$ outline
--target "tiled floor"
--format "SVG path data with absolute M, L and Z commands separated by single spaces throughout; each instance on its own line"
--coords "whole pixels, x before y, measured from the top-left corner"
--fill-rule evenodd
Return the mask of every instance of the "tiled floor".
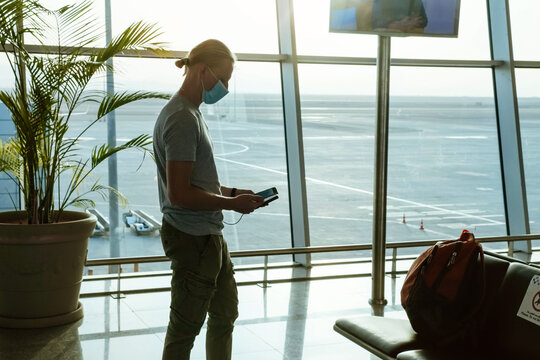
M 321 280 L 274 284 L 265 289 L 257 285 L 239 286 L 240 315 L 235 329 L 233 347 L 233 359 L 239 360 L 330 359 L 378 359 L 332 330 L 333 324 L 338 317 L 369 315 L 372 310 L 368 303 L 371 292 L 371 278 L 360 277 L 334 280 Z M 118 300 L 108 297 L 81 298 L 85 313 L 84 319 L 75 324 L 42 330 L 16 330 L 0 329 L 0 360 L 99 360 L 103 359 L 118 360 L 160 359 L 168 319 L 169 305 L 169 292 L 130 295 Z M 399 305 L 399 291 L 403 277 L 396 280 L 386 278 L 386 294 L 389 304 L 385 309 L 385 316 L 403 317 L 404 313 Z M 192 360 L 204 359 L 204 344 L 205 328 L 203 328 L 192 351 Z M 332 273 L 338 269 L 333 267 L 321 267 L 313 272 Z M 290 276 L 301 270 L 282 269 L 280 276 Z M 247 278 L 252 275 L 237 273 L 237 279 Z

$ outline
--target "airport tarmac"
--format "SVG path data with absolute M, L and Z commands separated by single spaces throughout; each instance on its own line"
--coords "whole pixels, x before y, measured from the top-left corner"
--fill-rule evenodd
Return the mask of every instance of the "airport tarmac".
M 474 232 L 479 237 L 506 235 L 495 112 L 492 100 L 483 98 L 392 98 L 390 110 L 389 157 L 387 212 L 387 242 L 457 238 L 464 228 Z M 373 180 L 375 119 L 374 97 L 345 97 L 305 96 L 302 100 L 302 124 L 310 237 L 312 246 L 371 243 L 372 231 Z M 291 236 L 287 168 L 282 110 L 278 95 L 231 95 L 221 104 L 201 107 L 213 139 L 216 162 L 222 185 L 259 191 L 275 185 L 281 198 L 245 217 L 236 225 L 225 225 L 224 234 L 231 250 L 238 250 L 291 247 Z M 127 209 L 141 209 L 160 220 L 155 165 L 149 157 L 141 164 L 141 152 L 131 151 L 118 156 L 119 189 L 130 199 Z M 120 143 L 141 133 L 152 134 L 154 123 L 164 101 L 146 101 L 127 106 L 116 113 L 117 138 Z M 540 114 L 540 102 L 532 99 L 524 105 L 522 116 L 522 135 L 526 170 L 536 174 L 535 160 L 540 155 L 540 128 L 536 120 Z M 152 236 L 137 236 L 126 227 L 119 230 L 119 256 L 146 256 L 163 254 L 158 232 Z M 100 122 L 83 136 L 80 146 L 82 153 L 106 140 L 107 122 Z M 529 211 L 533 233 L 540 204 L 536 176 L 528 179 Z M 111 257 L 109 237 L 92 237 L 89 246 L 89 259 Z M 316 254 L 312 259 L 326 259 L 338 257 L 369 256 L 369 252 L 356 253 Z M 89 123 L 91 110 L 87 109 L 73 119 L 82 127 Z M 108 202 L 96 197 L 97 209 L 108 215 Z M 240 215 L 225 211 L 225 221 L 235 223 Z M 96 173 L 106 184 L 107 174 L 105 164 Z M 234 260 L 238 264 L 262 261 L 244 258 Z M 272 257 L 271 261 L 290 260 L 288 256 Z M 489 244 L 485 248 L 502 248 L 505 244 Z M 418 252 L 418 249 L 407 249 L 400 253 Z

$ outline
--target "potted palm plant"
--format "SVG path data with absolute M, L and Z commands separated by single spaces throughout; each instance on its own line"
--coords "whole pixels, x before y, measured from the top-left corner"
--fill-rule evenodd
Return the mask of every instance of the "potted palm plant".
M 132 24 L 102 48 L 91 47 L 104 32 L 92 14 L 92 2 L 85 1 L 65 6 L 57 10 L 48 10 L 37 1 L 21 0 L 2 0 L 0 4 L 0 49 L 5 54 L 14 78 L 14 86 L 11 91 L 0 90 L 0 101 L 9 109 L 16 131 L 14 138 L 0 145 L 0 172 L 6 172 L 18 183 L 23 201 L 23 209 L 0 213 L 0 327 L 41 327 L 63 324 L 83 318 L 82 308 L 78 300 L 88 242 L 96 223 L 95 217 L 83 211 L 72 211 L 73 207 L 86 208 L 95 205 L 90 194 L 96 193 L 106 197 L 112 189 L 90 178 L 92 171 L 107 158 L 125 149 L 149 151 L 150 135 L 141 135 L 118 146 L 101 145 L 94 147 L 88 157 L 80 156 L 79 141 L 89 128 L 109 113 L 128 103 L 148 98 L 168 98 L 165 94 L 143 91 L 110 93 L 88 89 L 91 79 L 112 69 L 109 59 L 122 52 L 144 49 L 162 52 L 161 43 L 155 41 L 159 33 L 155 26 L 139 22 Z M 95 119 L 76 136 L 67 136 L 71 117 L 78 107 L 89 102 L 97 105 Z M 24 41 L 33 38 L 33 54 Z M 51 38 L 58 40 L 53 47 L 47 39 Z M 58 182 L 62 176 L 63 182 L 61 187 Z

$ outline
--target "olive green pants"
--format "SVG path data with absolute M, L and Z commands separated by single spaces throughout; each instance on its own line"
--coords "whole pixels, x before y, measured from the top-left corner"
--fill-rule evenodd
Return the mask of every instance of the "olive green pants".
M 218 235 L 198 236 L 189 235 L 178 230 L 163 220 L 161 232 L 162 243 L 166 254 L 172 261 L 171 267 L 172 271 L 170 317 L 164 345 L 163 360 L 186 360 L 190 358 L 190 354 L 195 338 L 198 335 L 208 313 L 206 344 L 206 355 L 208 360 L 226 360 L 231 359 L 232 344 L 232 335 L 234 327 L 234 322 L 238 316 L 238 294 L 232 264 L 226 242 L 223 237 Z

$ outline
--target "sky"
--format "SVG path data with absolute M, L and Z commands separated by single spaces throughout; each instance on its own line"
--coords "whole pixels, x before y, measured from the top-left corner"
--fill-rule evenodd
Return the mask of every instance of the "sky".
M 141 19 L 158 25 L 163 32 L 159 39 L 168 43 L 167 49 L 186 51 L 207 38 L 217 38 L 225 42 L 233 52 L 275 54 L 279 52 L 275 0 L 179 0 L 153 0 L 151 6 L 144 0 L 111 0 L 113 33 Z M 428 38 L 422 37 L 392 38 L 391 57 L 398 58 L 477 60 L 490 60 L 486 0 L 461 0 L 459 34 L 457 38 Z M 375 57 L 377 52 L 377 37 L 373 35 L 345 34 L 328 33 L 329 0 L 294 0 L 294 8 L 297 54 L 305 55 Z M 461 69 L 393 67 L 391 73 L 391 91 L 392 95 L 479 96 L 493 96 L 491 71 L 487 69 Z M 301 65 L 299 67 L 300 93 L 373 95 L 376 89 L 376 66 Z M 120 73 L 116 76 L 118 88 L 142 88 L 150 90 L 174 91 L 181 85 L 183 71 L 174 67 L 174 60 L 117 59 L 116 64 Z M 536 33 L 536 14 L 540 13 L 540 0 L 512 0 L 510 4 L 514 38 L 513 47 L 516 60 L 540 60 L 540 41 L 530 41 L 530 33 Z M 276 63 L 255 63 L 239 62 L 236 66 L 231 87 L 237 92 L 280 92 L 280 66 Z M 540 70 L 516 70 L 518 96 L 540 96 L 537 84 L 540 79 Z M 94 0 L 95 13 L 103 19 L 105 0 Z M 41 0 L 44 5 L 55 8 L 71 2 L 63 0 Z M 5 71 L 5 59 L 0 59 L 0 80 L 3 84 L 9 78 Z

